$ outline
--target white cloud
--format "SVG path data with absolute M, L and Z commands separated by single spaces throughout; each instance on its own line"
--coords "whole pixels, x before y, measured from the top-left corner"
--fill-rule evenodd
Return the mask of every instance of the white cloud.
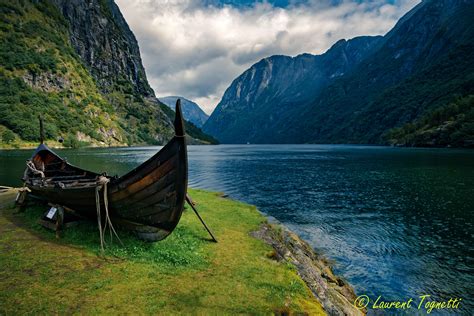
M 420 0 L 397 0 L 391 5 L 382 0 L 373 0 L 360 3 L 348 0 L 341 1 L 336 5 L 331 5 L 331 0 L 311 1 L 303 5 L 295 5 L 284 8 L 277 8 L 268 3 L 259 3 L 251 7 L 215 6 L 205 6 L 198 0 L 115 0 L 137 38 L 148 78 L 157 96 L 180 95 L 195 101 L 203 107 L 206 112 L 210 113 L 218 103 L 225 90 L 235 78 L 251 65 L 262 58 L 276 54 L 295 55 L 305 52 L 316 54 L 322 53 L 340 38 L 350 38 L 361 35 L 377 35 L 386 33 L 400 17 L 416 4 Z

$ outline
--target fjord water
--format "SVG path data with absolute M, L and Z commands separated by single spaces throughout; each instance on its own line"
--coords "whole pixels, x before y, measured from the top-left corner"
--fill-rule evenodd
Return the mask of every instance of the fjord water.
M 311 145 L 221 145 L 217 146 L 189 146 L 190 187 L 223 191 L 233 198 L 257 205 L 262 212 L 274 217 L 299 234 L 321 253 L 334 261 L 335 271 L 350 281 L 359 295 L 365 294 L 374 299 L 381 294 L 384 300 L 405 300 L 427 294 L 438 300 L 447 300 L 452 297 L 463 298 L 461 306 L 465 312 L 474 308 L 472 297 L 474 288 L 474 151 L 449 149 L 416 149 L 361 146 Z M 71 163 L 91 170 L 121 175 L 153 155 L 159 147 L 59 150 L 60 156 L 66 156 Z M 0 185 L 19 185 L 25 161 L 32 151 L 17 150 L 13 151 L 0 151 Z

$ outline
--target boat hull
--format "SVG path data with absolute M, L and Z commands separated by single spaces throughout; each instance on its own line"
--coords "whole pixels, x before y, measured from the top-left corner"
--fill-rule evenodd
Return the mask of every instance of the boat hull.
M 186 196 L 188 175 L 187 166 L 187 153 L 183 122 L 179 105 L 177 105 L 175 123 L 176 134 L 170 142 L 151 158 L 120 178 L 112 178 L 85 170 L 74 166 L 68 163 L 43 144 L 38 147 L 31 160 L 34 164 L 32 169 L 25 172 L 25 184 L 30 189 L 33 196 L 51 203 L 61 205 L 77 213 L 90 218 L 97 218 L 97 206 L 96 201 L 98 196 L 101 209 L 105 207 L 104 199 L 105 189 L 107 195 L 109 215 L 113 223 L 135 232 L 145 240 L 161 240 L 171 233 L 179 222 L 184 206 Z M 36 173 L 38 169 L 44 174 Z M 106 188 L 103 183 L 107 181 Z

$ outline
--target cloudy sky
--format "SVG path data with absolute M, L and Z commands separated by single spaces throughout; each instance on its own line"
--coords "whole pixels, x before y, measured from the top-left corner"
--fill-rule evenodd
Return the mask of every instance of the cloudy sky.
M 280 54 L 294 56 L 304 52 L 316 54 L 322 53 L 338 40 L 342 38 L 348 39 L 360 35 L 375 35 L 384 34 L 393 27 L 398 19 L 421 0 L 275 0 L 271 1 L 231 0 L 115 0 L 137 38 L 148 78 L 157 96 L 178 95 L 196 101 L 207 113 L 211 113 L 220 100 L 225 90 L 236 77 L 260 59 L 271 55 Z

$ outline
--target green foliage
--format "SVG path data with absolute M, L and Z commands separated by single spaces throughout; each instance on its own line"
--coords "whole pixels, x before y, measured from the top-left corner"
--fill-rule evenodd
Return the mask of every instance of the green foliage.
M 90 143 L 82 141 L 80 141 L 73 135 L 68 135 L 64 138 L 63 145 L 64 147 L 75 148 L 81 148 L 90 145 Z
M 0 16 L 4 17 L 5 15 L 10 14 L 22 15 L 23 13 L 22 9 L 18 6 L 11 3 L 12 2 L 7 0 L 3 0 L 1 1 L 0 2 Z
M 7 129 L 5 129 L 1 135 L 2 141 L 3 142 L 7 144 L 9 144 L 15 140 L 15 135 L 11 130 Z
M 0 65 L 8 70 L 24 69 L 36 74 L 45 71 L 55 72 L 59 61 L 55 49 L 62 51 L 71 51 L 67 43 L 60 34 L 66 32 L 64 17 L 61 24 L 53 23 L 50 25 L 44 21 L 29 19 L 28 15 L 34 9 L 24 7 L 20 3 L 16 6 L 10 2 L 3 11 L 11 15 L 4 15 L 0 23 L 0 30 L 3 31 L 0 37 Z M 44 9 L 48 17 L 47 21 L 58 21 L 51 18 L 60 16 L 59 11 L 46 1 L 39 1 L 37 4 L 38 8 Z M 50 47 L 44 47 L 40 44 L 36 44 L 38 40 L 42 43 L 47 43 Z M 60 29 L 52 29 L 52 27 Z
M 47 20 L 54 26 L 64 27 L 68 25 L 67 21 L 66 20 L 62 15 L 55 5 L 48 0 L 44 0 L 42 1 L 35 1 L 35 5 L 37 9 L 43 13 L 43 14 L 51 19 Z M 55 34 L 53 31 L 52 35 L 54 36 Z
M 427 113 L 412 123 L 408 123 L 399 128 L 395 128 L 389 131 L 385 136 L 388 142 L 394 145 L 405 146 L 440 147 L 448 146 L 461 147 L 474 147 L 474 95 L 470 95 L 462 98 L 457 98 L 454 102 L 436 109 Z
M 219 144 L 218 140 L 217 140 L 213 137 L 212 136 L 205 133 L 199 128 L 191 122 L 189 121 L 185 121 L 185 125 L 186 133 L 196 139 L 201 140 L 209 144 Z
M 32 89 L 28 86 L 19 78 L 11 79 L 0 74 L 0 123 L 13 131 L 23 139 L 29 141 L 39 141 L 39 135 L 38 114 L 44 115 L 44 123 L 45 136 L 48 140 L 57 138 L 59 134 L 73 134 L 77 131 L 82 131 L 89 135 L 89 131 L 94 130 L 100 125 L 100 120 L 93 118 L 87 119 L 80 110 L 84 108 L 84 103 L 72 102 L 66 107 L 61 97 L 55 94 L 48 94 Z
M 24 41 L 15 33 L 11 33 L 11 34 L 2 38 L 0 44 L 0 62 L 3 67 L 8 70 L 22 69 L 27 70 L 32 73 L 37 74 L 43 71 L 50 71 L 55 72 L 57 63 L 53 49 L 48 49 L 45 51 L 35 51 L 34 49 L 30 49 Z

